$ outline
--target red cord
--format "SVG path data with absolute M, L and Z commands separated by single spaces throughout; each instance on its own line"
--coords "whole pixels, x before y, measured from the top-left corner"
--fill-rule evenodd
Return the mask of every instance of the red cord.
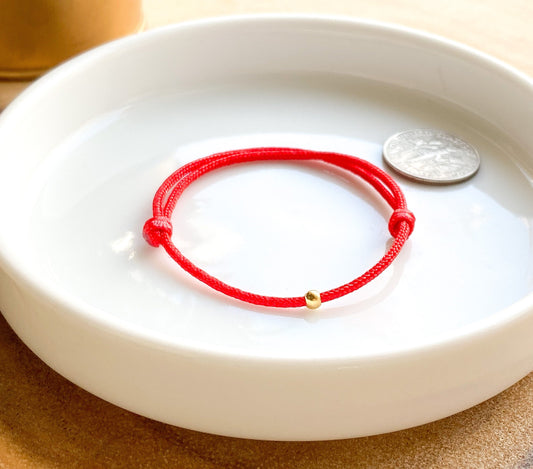
M 311 160 L 324 162 L 344 169 L 360 177 L 367 182 L 383 197 L 393 210 L 388 225 L 389 232 L 394 238 L 394 242 L 382 258 L 365 273 L 346 284 L 319 294 L 321 302 L 331 301 L 359 289 L 382 273 L 394 260 L 413 230 L 416 217 L 407 208 L 405 197 L 397 184 L 387 173 L 365 160 L 355 157 L 336 153 L 287 148 L 253 148 L 220 153 L 196 160 L 181 167 L 166 179 L 157 191 L 153 201 L 153 217 L 146 222 L 143 229 L 143 236 L 150 245 L 156 247 L 162 245 L 169 255 L 186 271 L 199 280 L 221 293 L 248 303 L 272 307 L 288 308 L 306 306 L 307 302 L 304 296 L 292 297 L 277 297 L 254 294 L 231 286 L 217 279 L 198 267 L 185 257 L 171 241 L 172 231 L 171 217 L 179 197 L 190 184 L 204 174 L 219 168 L 245 162 L 282 160 L 287 161 Z

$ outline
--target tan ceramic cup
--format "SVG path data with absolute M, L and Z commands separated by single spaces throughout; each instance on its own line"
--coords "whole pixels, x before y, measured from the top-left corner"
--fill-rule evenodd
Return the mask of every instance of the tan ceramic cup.
M 142 0 L 0 0 L 0 79 L 22 79 L 35 77 L 68 58 L 97 45 L 122 36 L 139 31 L 143 27 Z

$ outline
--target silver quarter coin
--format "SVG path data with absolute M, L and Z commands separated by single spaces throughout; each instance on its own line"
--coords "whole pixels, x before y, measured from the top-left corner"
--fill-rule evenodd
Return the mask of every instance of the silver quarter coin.
M 480 156 L 474 147 L 459 138 L 442 131 L 433 129 L 413 129 L 397 133 L 391 137 L 384 143 L 383 154 L 384 159 L 389 166 L 406 177 L 419 181 L 434 184 L 448 184 L 463 181 L 473 176 L 480 167 Z

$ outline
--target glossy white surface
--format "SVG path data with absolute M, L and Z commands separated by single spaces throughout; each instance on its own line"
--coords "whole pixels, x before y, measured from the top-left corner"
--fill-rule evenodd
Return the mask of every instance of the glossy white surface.
M 501 391 L 533 368 L 531 293 L 532 285 L 531 221 L 532 217 L 531 155 L 533 139 L 525 123 L 531 122 L 533 90 L 530 80 L 477 53 L 429 36 L 386 26 L 336 19 L 274 17 L 215 20 L 169 28 L 116 43 L 75 60 L 38 82 L 13 105 L 0 120 L 0 194 L 5 202 L 0 208 L 5 224 L 0 232 L 1 309 L 14 329 L 39 356 L 74 382 L 119 405 L 154 418 L 200 430 L 244 437 L 279 439 L 318 439 L 356 436 L 400 429 L 449 415 Z M 208 289 L 182 272 L 162 251 L 148 247 L 141 237 L 142 223 L 149 217 L 152 197 L 162 180 L 183 163 L 217 151 L 255 146 L 294 146 L 356 154 L 382 167 L 381 146 L 389 135 L 411 127 L 436 127 L 457 135 L 477 147 L 482 159 L 480 172 L 470 181 L 445 187 L 417 184 L 394 174 L 418 220 L 414 234 L 391 269 L 363 289 L 314 312 L 269 310 L 238 303 Z M 175 242 L 194 262 L 229 283 L 262 294 L 299 295 L 311 288 L 325 290 L 352 279 L 378 260 L 386 248 L 388 208 L 365 184 L 319 166 L 272 163 L 236 167 L 205 176 L 186 191 L 174 214 Z
M 143 100 L 90 121 L 51 151 L 37 173 L 30 228 L 35 254 L 41 274 L 88 304 L 171 341 L 242 354 L 288 357 L 324 357 L 382 353 L 433 341 L 512 304 L 530 291 L 530 242 L 533 191 L 527 179 L 500 150 L 506 139 L 476 120 L 418 94 L 350 78 L 306 75 L 250 78 L 185 95 L 176 94 Z M 192 159 L 225 150 L 258 146 L 289 146 L 338 151 L 358 155 L 381 166 L 382 138 L 398 129 L 424 126 L 443 128 L 464 134 L 483 154 L 483 172 L 473 181 L 444 188 L 401 181 L 409 204 L 418 218 L 415 235 L 391 270 L 359 292 L 326 305 L 316 313 L 301 309 L 288 312 L 249 307 L 216 293 L 183 274 L 162 249 L 155 251 L 143 241 L 141 230 L 156 188 L 172 171 Z M 258 164 L 224 170 L 203 179 L 186 192 L 174 215 L 174 242 L 198 265 L 229 283 L 249 291 L 280 296 L 298 296 L 312 287 L 323 291 L 342 284 L 364 272 L 383 255 L 388 240 L 387 221 L 391 212 L 371 187 L 312 165 Z M 490 190 L 498 180 L 505 198 Z

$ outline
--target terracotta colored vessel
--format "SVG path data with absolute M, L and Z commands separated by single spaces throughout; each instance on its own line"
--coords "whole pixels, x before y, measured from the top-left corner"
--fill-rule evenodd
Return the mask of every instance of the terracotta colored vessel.
M 32 78 L 72 56 L 104 42 L 138 31 L 143 28 L 142 0 L 0 0 L 0 78 L 9 79 Z

